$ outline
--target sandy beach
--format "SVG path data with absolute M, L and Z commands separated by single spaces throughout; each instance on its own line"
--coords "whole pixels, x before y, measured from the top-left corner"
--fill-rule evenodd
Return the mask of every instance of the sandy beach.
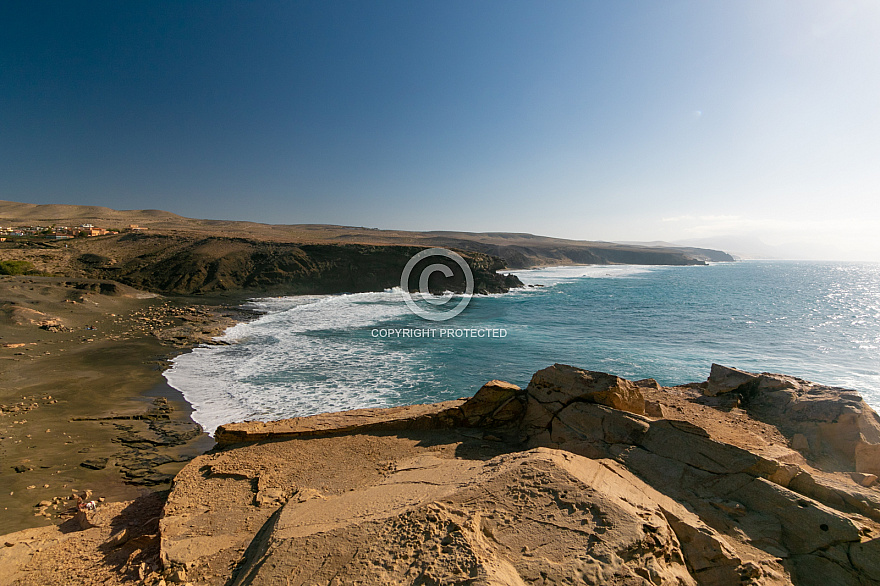
M 197 343 L 210 340 L 235 322 L 235 300 L 228 309 L 217 308 L 218 300 L 167 298 L 106 281 L 29 276 L 0 278 L 0 459 L 0 525 L 3 533 L 62 521 L 72 491 L 92 490 L 95 497 L 109 501 L 128 500 L 152 491 L 167 489 L 171 478 L 188 460 L 210 448 L 214 443 L 190 418 L 191 409 L 179 392 L 167 385 L 161 373 L 170 358 Z

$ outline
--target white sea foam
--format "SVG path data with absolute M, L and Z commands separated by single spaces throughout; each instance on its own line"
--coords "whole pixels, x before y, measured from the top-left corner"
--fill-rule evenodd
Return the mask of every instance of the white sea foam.
M 876 407 L 880 402 L 880 374 L 876 369 L 880 336 L 880 274 L 871 270 L 843 272 L 823 264 L 771 263 L 736 263 L 706 267 L 575 266 L 515 272 L 526 283 L 545 287 L 518 289 L 507 295 L 477 296 L 454 325 L 463 327 L 496 325 L 512 332 L 504 341 L 373 339 L 371 329 L 424 327 L 427 323 L 408 312 L 400 290 L 350 295 L 255 299 L 249 306 L 266 313 L 256 320 L 229 328 L 222 338 L 232 345 L 203 347 L 177 358 L 165 377 L 194 405 L 194 419 L 211 432 L 222 422 L 276 419 L 344 409 L 438 401 L 467 394 L 484 382 L 502 376 L 526 384 L 531 373 L 556 359 L 636 378 L 652 376 L 669 384 L 703 379 L 712 361 L 752 370 L 783 372 L 827 384 L 846 386 L 860 391 Z M 629 283 L 607 281 L 631 278 Z
M 582 266 L 564 266 L 512 271 L 525 285 L 533 285 L 550 286 L 562 283 L 574 281 L 583 278 L 626 278 L 656 269 L 654 267 L 631 265 L 584 265 Z
M 389 320 L 405 317 L 408 313 L 399 290 L 386 292 L 328 296 L 306 296 L 252 300 L 250 306 L 267 313 L 253 321 L 239 324 L 229 329 L 219 339 L 232 345 L 200 347 L 174 359 L 172 368 L 164 373 L 169 384 L 181 391 L 194 408 L 193 418 L 211 434 L 222 422 L 274 419 L 356 408 L 388 405 L 403 391 L 417 383 L 424 384 L 432 375 L 419 368 L 420 351 L 398 351 L 357 332 Z M 412 372 L 419 372 L 419 381 L 413 379 Z
M 276 419 L 356 408 L 389 406 L 396 403 L 403 392 L 409 396 L 414 387 L 425 387 L 437 382 L 430 366 L 429 348 L 399 348 L 356 333 L 387 322 L 405 320 L 410 315 L 399 287 L 382 292 L 326 296 L 301 296 L 254 299 L 247 304 L 250 308 L 265 313 L 257 319 L 231 327 L 218 339 L 231 345 L 200 347 L 173 360 L 173 367 L 164 373 L 168 383 L 182 392 L 194 409 L 193 418 L 211 434 L 220 424 L 235 421 Z M 559 267 L 517 272 L 525 283 L 550 285 L 586 277 L 625 277 L 644 272 L 646 267 L 620 266 Z M 514 290 L 516 294 L 533 292 L 537 290 Z

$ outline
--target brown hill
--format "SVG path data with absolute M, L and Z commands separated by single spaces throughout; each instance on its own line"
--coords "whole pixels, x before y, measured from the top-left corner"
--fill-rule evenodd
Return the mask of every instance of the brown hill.
M 265 241 L 310 244 L 340 244 L 435 246 L 478 252 L 498 257 L 504 260 L 508 268 L 526 268 L 534 266 L 585 264 L 652 264 L 674 265 L 701 264 L 706 261 L 734 261 L 733 257 L 721 251 L 693 248 L 657 247 L 561 239 L 521 233 L 482 233 L 435 231 L 422 232 L 315 224 L 277 225 L 238 221 L 194 219 L 159 210 L 115 210 L 99 206 L 42 205 L 0 201 L 0 221 L 9 224 L 61 225 L 89 223 L 108 228 L 124 228 L 133 223 L 155 232 L 178 235 L 234 237 Z

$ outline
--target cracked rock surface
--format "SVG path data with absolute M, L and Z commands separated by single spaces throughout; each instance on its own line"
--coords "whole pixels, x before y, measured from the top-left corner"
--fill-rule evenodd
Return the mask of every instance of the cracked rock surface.
M 663 388 L 651 379 L 636 381 L 557 364 L 535 374 L 526 390 L 500 381 L 490 381 L 471 399 L 420 406 L 352 411 L 269 423 L 251 422 L 220 427 L 218 448 L 191 461 L 177 474 L 158 523 L 159 545 L 144 583 L 158 583 L 159 576 L 182 576 L 194 584 L 234 586 L 281 584 L 468 584 L 479 585 L 620 584 L 726 585 L 731 584 L 880 584 L 880 490 L 871 464 L 880 436 L 877 416 L 854 391 L 831 388 L 780 375 L 747 373 L 715 365 L 708 382 Z

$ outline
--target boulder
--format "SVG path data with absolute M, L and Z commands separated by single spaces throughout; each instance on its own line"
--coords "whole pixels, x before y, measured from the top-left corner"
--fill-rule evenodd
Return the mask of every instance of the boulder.
M 648 417 L 655 418 L 667 418 L 667 411 L 661 403 L 657 401 L 645 401 L 645 413 Z
M 854 472 L 850 474 L 850 475 L 854 482 L 862 486 L 866 487 L 870 487 L 877 483 L 878 477 L 874 474 L 867 474 L 859 472 Z
M 645 411 L 645 400 L 642 391 L 632 382 L 617 376 L 605 373 L 585 370 L 563 364 L 556 364 L 534 374 L 526 390 L 528 397 L 544 405 L 556 403 L 567 405 L 574 401 L 580 401 L 604 405 L 620 410 L 643 415 Z
M 117 531 L 110 536 L 110 538 L 105 541 L 105 544 L 112 548 L 116 548 L 121 546 L 131 540 L 132 536 L 132 532 L 127 528 L 122 528 L 121 530 Z
M 633 384 L 638 387 L 657 391 L 663 390 L 661 386 L 656 379 L 650 378 L 635 380 Z
M 715 396 L 736 390 L 746 384 L 751 383 L 757 380 L 757 376 L 751 373 L 713 363 L 711 369 L 707 387 L 704 392 L 708 396 Z
M 840 465 L 868 474 L 880 475 L 880 418 L 856 391 L 812 383 L 791 376 L 769 373 L 757 374 L 713 363 L 705 394 L 714 396 L 724 393 L 735 393 L 741 396 L 748 415 L 776 426 L 791 439 L 790 446 L 821 465 L 836 467 Z
M 518 386 L 502 381 L 494 380 L 483 385 L 475 395 L 464 403 L 460 408 L 466 424 L 470 426 L 491 427 L 511 423 L 519 420 L 524 410 L 523 391 Z
M 875 483 L 880 471 L 880 444 L 870 444 L 864 441 L 860 441 L 855 444 L 854 450 L 855 460 L 855 467 L 858 472 L 865 474 L 865 477 L 873 477 Z M 869 486 L 872 484 L 868 484 L 864 486 Z

